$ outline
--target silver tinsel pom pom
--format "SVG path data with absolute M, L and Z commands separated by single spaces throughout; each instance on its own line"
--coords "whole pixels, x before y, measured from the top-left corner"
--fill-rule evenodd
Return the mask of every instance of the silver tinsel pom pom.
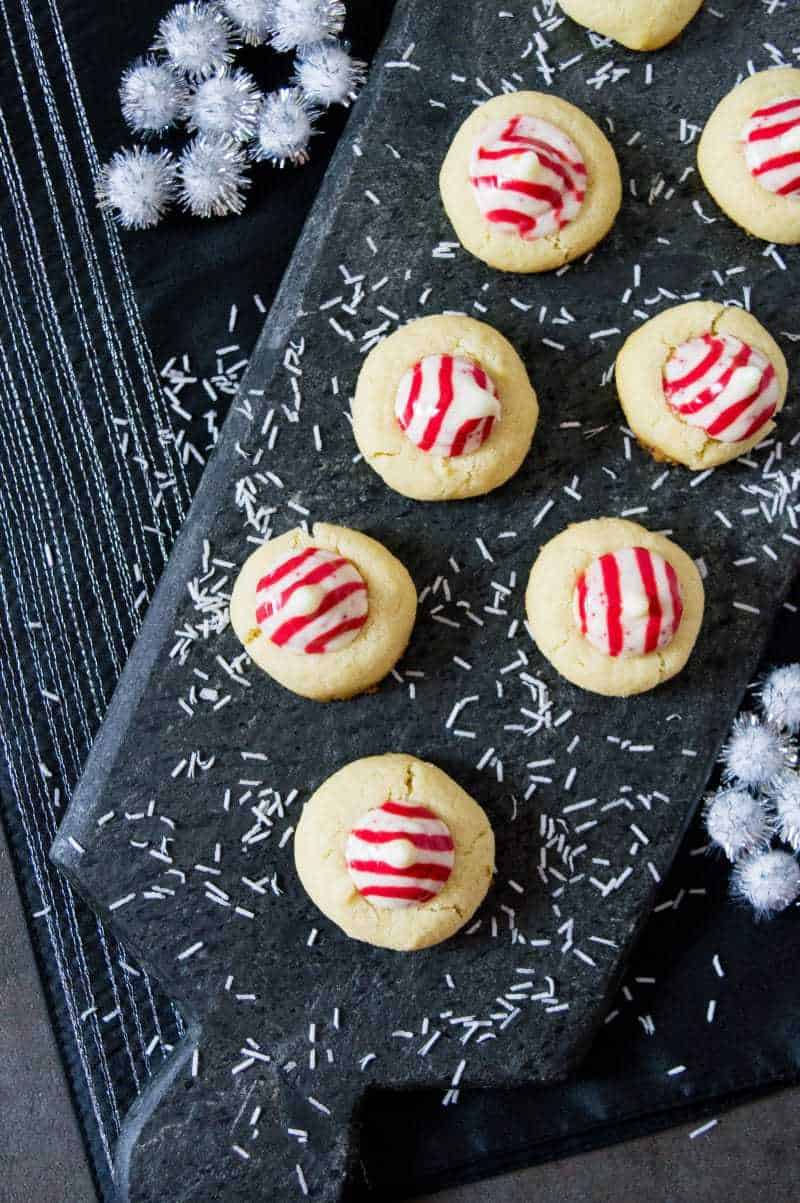
M 150 57 L 137 60 L 123 74 L 120 87 L 120 98 L 123 115 L 128 125 L 134 132 L 145 135 L 156 135 L 165 131 L 182 117 L 189 92 L 186 82 L 167 65 Z
M 176 189 L 176 167 L 171 155 L 165 149 L 157 152 L 140 147 L 116 152 L 109 164 L 103 167 L 96 182 L 96 195 L 100 208 L 110 210 L 121 226 L 130 229 L 145 229 L 158 224 L 174 197 Z
M 761 700 L 764 713 L 767 719 L 777 727 L 795 734 L 800 730 L 800 664 L 792 664 L 777 668 L 768 674 L 761 688 Z
M 214 136 L 228 136 L 239 142 L 249 141 L 255 134 L 261 102 L 261 95 L 252 77 L 245 71 L 238 69 L 231 71 L 223 69 L 197 85 L 191 95 L 186 110 L 190 130 Z
M 221 0 L 221 7 L 244 41 L 250 45 L 257 45 L 266 41 L 271 31 L 271 14 L 274 0 Z
M 282 52 L 291 50 L 299 46 L 309 45 L 338 35 L 344 26 L 345 7 L 341 0 L 274 0 L 271 15 L 271 42 L 275 49 Z
M 232 25 L 217 7 L 203 0 L 190 0 L 175 6 L 160 22 L 153 49 L 165 52 L 174 68 L 192 79 L 206 78 L 230 62 L 237 43 Z
M 366 78 L 366 64 L 351 57 L 346 47 L 336 41 L 330 40 L 303 47 L 298 53 L 294 81 L 311 101 L 325 107 L 335 104 L 349 105 L 355 99 Z
M 241 213 L 245 206 L 245 193 L 250 184 L 245 157 L 240 147 L 230 139 L 217 139 L 199 135 L 183 152 L 178 164 L 179 187 L 178 198 L 183 208 L 194 215 L 202 217 L 221 216 Z
M 772 827 L 766 810 L 760 801 L 743 789 L 721 789 L 707 800 L 704 815 L 706 828 L 713 845 L 722 849 L 727 857 L 732 861 L 768 847 L 772 833 Z
M 766 788 L 791 762 L 790 751 L 780 732 L 770 724 L 762 722 L 753 714 L 744 712 L 735 719 L 727 742 L 722 753 L 725 780 L 735 780 L 749 788 Z
M 773 785 L 769 795 L 776 812 L 776 827 L 779 837 L 795 851 L 800 851 L 800 774 L 792 771 L 783 772 Z
M 800 866 L 791 854 L 778 849 L 753 855 L 737 863 L 732 873 L 732 887 L 734 894 L 750 904 L 758 917 L 767 917 L 783 910 L 797 900 L 800 893 Z
M 285 88 L 266 96 L 261 110 L 255 142 L 251 152 L 254 159 L 271 161 L 283 166 L 287 161 L 295 165 L 304 164 L 308 159 L 308 143 L 314 131 L 313 122 L 317 114 L 309 105 L 299 88 Z

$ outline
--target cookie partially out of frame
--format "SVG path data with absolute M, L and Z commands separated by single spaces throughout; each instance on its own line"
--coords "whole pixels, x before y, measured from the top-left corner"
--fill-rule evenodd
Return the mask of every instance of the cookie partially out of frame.
M 697 162 L 704 184 L 722 210 L 748 233 L 769 242 L 784 244 L 800 244 L 800 68 L 776 68 L 760 72 L 748 77 L 721 100 L 707 122 L 698 145 Z
M 659 49 L 675 39 L 696 14 L 703 0 L 559 0 L 560 6 L 566 14 L 578 23 L 619 42 L 630 49 L 644 51 Z
M 492 878 L 494 861 L 494 837 L 484 809 L 442 770 L 409 754 L 392 753 L 364 758 L 348 764 L 327 779 L 305 805 L 294 837 L 295 864 L 303 886 L 318 908 L 350 937 L 396 951 L 416 951 L 443 941 L 468 922 L 486 894 Z

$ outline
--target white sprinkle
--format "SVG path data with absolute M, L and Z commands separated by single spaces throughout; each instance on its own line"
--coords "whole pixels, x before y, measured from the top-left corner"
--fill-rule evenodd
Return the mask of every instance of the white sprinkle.
M 702 1135 L 715 1127 L 718 1123 L 718 1119 L 713 1119 L 700 1127 L 692 1131 L 689 1135 L 689 1139 L 694 1139 L 699 1136 Z
M 532 523 L 533 527 L 537 527 L 546 516 L 555 503 L 554 503 L 553 499 L 549 499 L 534 518 Z
M 187 959 L 197 953 L 204 945 L 204 941 L 199 941 L 188 947 L 179 954 L 176 959 L 182 961 Z
M 431 1036 L 418 1051 L 418 1055 L 425 1057 L 441 1036 L 441 1030 L 435 1030 Z

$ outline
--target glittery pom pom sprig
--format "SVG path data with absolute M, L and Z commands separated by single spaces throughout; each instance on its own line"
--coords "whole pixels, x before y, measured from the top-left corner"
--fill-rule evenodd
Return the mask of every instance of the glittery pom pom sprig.
M 180 127 L 195 138 L 175 159 L 167 150 L 150 152 L 141 147 L 118 151 L 96 179 L 97 203 L 127 229 L 146 229 L 158 223 L 176 200 L 186 212 L 205 217 L 242 213 L 249 184 L 246 162 L 299 166 L 308 161 L 310 143 L 319 113 L 333 105 L 348 106 L 357 96 L 366 78 L 366 64 L 351 56 L 349 44 L 338 40 L 344 26 L 345 6 L 342 0 L 185 0 L 172 6 L 159 23 L 150 54 L 128 66 L 120 82 L 120 101 L 124 120 L 134 135 L 147 141 L 173 135 Z M 234 64 L 243 45 L 296 53 L 291 85 L 264 96 L 250 74 Z
M 800 900 L 800 865 L 796 855 L 800 850 L 800 776 L 795 738 L 800 730 L 800 665 L 792 664 L 771 670 L 756 690 L 762 714 L 743 712 L 736 718 L 722 752 L 723 786 L 705 801 L 704 820 L 711 848 L 720 850 L 733 863 L 731 889 L 734 896 L 750 905 L 758 918 L 770 918 Z

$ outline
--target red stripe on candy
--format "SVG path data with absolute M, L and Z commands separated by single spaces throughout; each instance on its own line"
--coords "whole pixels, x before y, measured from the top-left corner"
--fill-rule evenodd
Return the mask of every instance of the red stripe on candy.
M 724 346 L 721 340 L 715 339 L 710 335 L 705 335 L 704 339 L 710 348 L 707 354 L 699 364 L 684 376 L 677 379 L 665 382 L 665 387 L 668 394 L 679 391 L 699 381 L 713 367 L 723 354 Z
M 588 628 L 586 609 L 587 593 L 587 585 L 585 573 L 579 577 L 577 585 L 579 613 L 581 633 L 586 635 Z
M 271 636 L 272 641 L 280 646 L 286 643 L 294 635 L 319 618 L 348 597 L 357 592 L 366 590 L 366 585 L 362 582 L 350 582 L 330 591 L 313 613 L 291 618 L 281 625 Z
M 753 111 L 752 118 L 771 116 L 779 114 L 790 110 L 795 107 L 800 108 L 800 98 L 793 98 Z
M 377 831 L 370 828 L 354 828 L 352 834 L 367 843 L 376 844 L 382 844 L 397 840 L 405 840 L 412 843 L 416 847 L 427 851 L 446 852 L 451 851 L 455 848 L 450 835 L 434 835 L 400 830 L 390 831 Z
M 778 170 L 796 164 L 800 164 L 800 151 L 792 151 L 771 158 L 752 170 L 752 175 L 757 176 L 773 170 Z
M 325 652 L 329 644 L 343 634 L 360 629 L 366 623 L 366 615 L 364 615 L 344 620 L 323 634 L 310 641 L 303 651 L 309 654 L 317 654 Z
M 793 129 L 800 124 L 800 117 L 750 131 L 748 135 L 748 142 L 754 142 L 767 141 L 779 137 Z
M 778 190 L 778 194 L 786 196 L 798 191 L 800 191 L 800 174 L 798 177 L 790 181 Z
M 422 438 L 418 445 L 422 451 L 429 451 L 435 442 L 440 430 L 446 414 L 453 400 L 454 393 L 453 382 L 453 357 L 445 354 L 441 359 L 439 367 L 439 396 L 434 414 L 428 423 Z
M 368 859 L 353 859 L 348 862 L 348 867 L 357 871 L 396 876 L 417 878 L 434 881 L 446 881 L 452 872 L 449 865 L 432 862 L 416 862 L 410 866 L 405 868 L 394 866 L 385 861 Z
M 623 649 L 623 633 L 621 621 L 622 603 L 620 587 L 620 579 L 618 565 L 614 554 L 606 554 L 600 557 L 600 562 L 607 601 L 607 625 L 609 648 L 609 655 L 614 656 L 619 655 Z
M 464 448 L 470 435 L 474 433 L 485 419 L 478 418 L 465 421 L 457 431 L 452 444 L 450 455 L 454 457 L 463 454 Z M 489 422 L 493 421 L 490 417 Z
M 270 587 L 298 568 L 307 560 L 316 553 L 317 549 L 313 547 L 309 547 L 302 552 L 289 559 L 277 568 L 262 578 L 257 585 L 257 592 Z
M 678 628 L 683 614 L 683 606 L 680 593 L 680 589 L 677 575 L 673 566 L 669 561 L 665 561 L 666 573 L 669 587 L 673 610 L 672 629 L 673 633 Z
M 388 799 L 382 804 L 381 809 L 390 814 L 410 818 L 417 818 L 435 821 L 436 817 L 428 808 L 421 806 L 413 806 L 397 802 L 391 799 Z
M 405 887 L 377 885 L 371 885 L 359 890 L 363 897 L 382 897 L 402 899 L 423 903 L 428 901 L 435 896 L 432 892 L 424 890 L 418 887 Z
M 347 564 L 347 559 L 340 557 L 323 563 L 312 569 L 308 573 L 286 588 L 275 603 L 264 603 L 268 616 L 283 607 L 299 588 L 312 586 L 321 582 Z
M 684 414 L 692 414 L 698 412 L 717 399 L 727 386 L 735 371 L 747 364 L 751 356 L 751 348 L 745 344 L 742 344 L 727 369 L 691 402 L 678 404 L 679 411 Z
M 399 422 L 404 429 L 409 426 L 413 418 L 414 409 L 419 397 L 422 385 L 422 366 L 420 361 L 414 365 L 410 390 L 403 415 Z
M 529 181 L 510 179 L 512 180 L 504 180 L 500 186 L 501 191 L 515 192 L 533 199 L 542 201 L 555 209 L 560 209 L 563 204 L 562 195 L 555 188 Z
M 476 382 L 481 389 L 489 390 L 489 383 L 487 375 L 479 363 L 473 363 L 472 368 L 473 375 Z
M 637 564 L 649 605 L 649 614 L 645 637 L 644 652 L 648 653 L 653 651 L 658 646 L 658 642 L 663 614 L 651 556 L 647 550 L 637 546 L 634 550 Z
M 764 392 L 776 374 L 771 363 L 762 375 L 758 386 L 754 392 L 735 404 L 728 406 L 707 428 L 707 433 L 713 437 L 725 430 L 749 408 Z
M 772 418 L 776 410 L 776 405 L 771 405 L 759 414 L 745 431 L 742 437 L 741 442 L 750 438 L 764 425 Z
M 513 209 L 497 208 L 486 213 L 486 219 L 492 222 L 516 225 L 522 235 L 529 233 L 536 228 L 536 219 Z

